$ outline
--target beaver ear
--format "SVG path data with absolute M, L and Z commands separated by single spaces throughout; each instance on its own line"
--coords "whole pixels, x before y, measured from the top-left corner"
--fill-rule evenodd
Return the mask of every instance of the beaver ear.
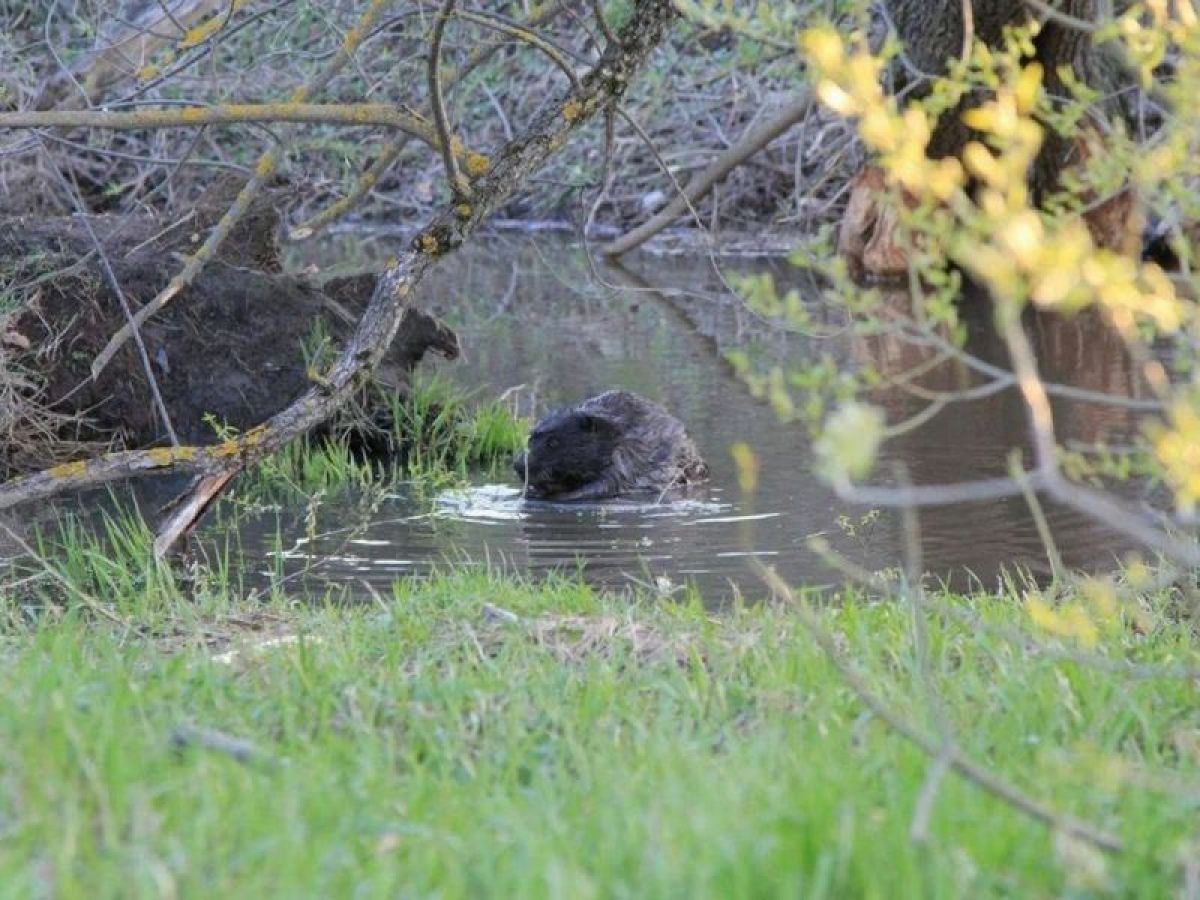
M 610 430 L 614 427 L 614 421 L 608 417 L 603 415 L 592 413 L 579 413 L 579 425 L 581 429 L 586 432 L 594 432 Z

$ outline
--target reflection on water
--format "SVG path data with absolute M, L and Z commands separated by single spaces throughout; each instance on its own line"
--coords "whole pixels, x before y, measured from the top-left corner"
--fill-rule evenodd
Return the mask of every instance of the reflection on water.
M 731 583 L 758 592 L 747 559 L 767 560 L 798 584 L 840 581 L 805 545 L 809 537 L 822 534 L 839 551 L 874 570 L 897 566 L 905 539 L 898 513 L 845 504 L 812 474 L 813 451 L 803 425 L 782 423 L 770 406 L 751 397 L 727 358 L 737 350 L 759 371 L 827 358 L 845 367 L 871 366 L 888 379 L 869 399 L 886 410 L 890 425 L 912 424 L 887 443 L 877 476 L 884 481 L 900 467 L 915 484 L 943 484 L 1005 474 L 1014 447 L 1029 459 L 1023 408 L 1013 385 L 996 387 L 959 355 L 899 326 L 873 336 L 857 336 L 797 272 L 781 262 L 755 264 L 811 299 L 812 338 L 775 329 L 732 299 L 706 260 L 638 258 L 625 269 L 592 268 L 577 248 L 539 240 L 490 243 L 449 259 L 425 294 L 425 304 L 460 330 L 466 359 L 442 366 L 445 374 L 492 397 L 514 388 L 529 416 L 614 388 L 628 388 L 658 400 L 685 423 L 711 466 L 712 480 L 702 496 L 663 505 L 624 502 L 584 505 L 521 502 L 506 473 L 486 475 L 471 491 L 443 494 L 433 503 L 400 492 L 373 512 L 369 521 L 322 530 L 330 522 L 349 523 L 354 516 L 331 503 L 321 510 L 317 529 L 306 529 L 301 509 L 265 519 L 242 540 L 262 553 L 262 569 L 312 567 L 307 577 L 383 587 L 395 577 L 447 563 L 504 567 L 531 573 L 578 569 L 589 579 L 612 586 L 653 579 L 658 583 L 694 582 L 713 596 L 728 595 Z M 1023 498 L 922 509 L 919 520 L 923 566 L 934 574 L 959 580 L 968 572 L 989 586 L 1006 565 L 1046 572 L 1046 554 Z M 1119 340 L 1095 320 L 1043 318 L 1029 324 L 1048 381 L 1137 398 L 1141 389 Z M 1061 442 L 1092 444 L 1127 441 L 1143 412 L 1073 399 L 1059 394 L 1055 404 Z M 1125 546 L 1102 528 L 1061 507 L 1044 508 L 1060 554 L 1071 568 L 1108 567 Z M 969 352 L 999 367 L 1007 362 L 982 305 L 964 305 Z M 731 446 L 744 440 L 760 462 L 757 486 L 748 495 L 740 489 Z M 270 552 L 280 522 L 286 536 L 279 557 Z M 901 313 L 908 300 L 895 296 L 886 308 Z

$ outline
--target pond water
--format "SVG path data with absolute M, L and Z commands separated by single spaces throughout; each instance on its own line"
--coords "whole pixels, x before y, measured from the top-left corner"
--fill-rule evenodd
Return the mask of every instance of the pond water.
M 399 490 L 362 519 L 358 501 L 326 499 L 315 515 L 300 509 L 263 514 L 240 534 L 249 568 L 344 585 L 359 593 L 387 588 L 397 576 L 425 573 L 435 566 L 485 566 L 525 573 L 572 572 L 609 587 L 652 584 L 669 593 L 690 582 L 715 602 L 733 592 L 762 593 L 749 561 L 769 562 L 795 583 L 817 585 L 843 580 L 807 544 L 817 535 L 858 564 L 877 571 L 901 565 L 907 536 L 900 513 L 843 502 L 813 472 L 813 449 L 803 424 L 783 422 L 769 403 L 754 398 L 730 361 L 730 353 L 745 354 L 757 371 L 808 364 L 825 357 L 847 366 L 871 365 L 894 379 L 907 373 L 906 387 L 879 388 L 870 397 L 895 424 L 924 412 L 928 420 L 886 443 L 875 481 L 887 482 L 901 466 L 913 484 L 943 484 L 1005 474 L 1013 447 L 1028 451 L 1023 408 L 1014 389 L 969 395 L 931 410 L 930 403 L 946 392 L 960 392 L 983 381 L 958 359 L 937 362 L 933 349 L 895 333 L 865 338 L 847 331 L 842 315 L 822 305 L 819 289 L 785 261 L 723 261 L 725 271 L 767 272 L 805 298 L 816 338 L 786 332 L 763 321 L 732 296 L 708 258 L 638 256 L 618 268 L 592 265 L 575 244 L 542 236 L 492 240 L 446 261 L 422 301 L 459 330 L 465 350 L 463 360 L 437 365 L 446 376 L 491 398 L 506 392 L 531 416 L 612 388 L 629 388 L 661 402 L 685 423 L 712 468 L 711 485 L 682 503 L 523 504 L 509 471 L 482 475 L 472 487 L 431 498 Z M 992 586 L 1005 568 L 1047 574 L 1047 554 L 1026 501 L 1016 498 L 922 509 L 918 518 L 921 565 L 940 578 Z M 1043 318 L 1030 325 L 1047 380 L 1137 397 L 1138 386 L 1118 339 L 1096 321 Z M 1067 509 L 1048 504 L 1043 510 L 1065 564 L 1086 570 L 1110 567 L 1127 546 L 1113 534 Z M 1139 425 L 1136 412 L 1104 404 L 1056 401 L 1060 441 L 1119 444 Z M 383 257 L 391 242 L 355 236 L 332 240 L 305 264 L 368 260 L 375 246 Z M 1002 352 L 982 308 L 965 305 L 970 352 L 1003 365 Z M 731 448 L 744 441 L 759 461 L 757 485 L 743 491 Z

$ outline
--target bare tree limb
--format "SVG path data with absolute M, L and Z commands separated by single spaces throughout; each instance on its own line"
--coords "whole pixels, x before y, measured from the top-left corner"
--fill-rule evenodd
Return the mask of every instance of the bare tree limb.
M 153 129 L 177 127 L 198 127 L 224 124 L 281 122 L 357 126 L 383 126 L 396 129 L 437 148 L 438 140 L 432 124 L 419 115 L 401 110 L 389 104 L 373 103 L 349 104 L 325 104 L 294 102 L 252 104 L 234 104 L 210 106 L 174 106 L 159 108 L 144 108 L 133 111 L 69 110 L 0 112 L 0 128 L 100 128 L 108 130 Z

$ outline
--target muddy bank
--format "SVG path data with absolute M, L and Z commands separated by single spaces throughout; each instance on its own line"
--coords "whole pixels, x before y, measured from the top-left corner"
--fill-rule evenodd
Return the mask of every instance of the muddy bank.
M 153 400 L 145 366 L 133 340 L 127 343 L 94 382 L 90 370 L 93 359 L 127 319 L 86 228 L 81 220 L 25 218 L 0 221 L 0 412 L 0 475 L 10 475 L 95 450 L 95 444 L 137 448 L 166 442 L 168 433 Z M 373 277 L 340 278 L 326 282 L 282 273 L 276 239 L 278 220 L 268 200 L 254 209 L 196 281 L 142 327 L 142 335 L 153 374 L 180 442 L 205 444 L 216 441 L 221 428 L 245 429 L 276 413 L 304 392 L 351 331 L 373 288 Z M 147 217 L 99 216 L 90 220 L 129 306 L 136 311 L 164 287 L 228 205 L 228 196 L 218 195 L 176 224 Z M 410 313 L 359 410 L 370 413 L 383 392 L 403 390 L 407 375 L 431 349 L 452 358 L 458 352 L 457 336 L 438 320 L 416 310 Z

